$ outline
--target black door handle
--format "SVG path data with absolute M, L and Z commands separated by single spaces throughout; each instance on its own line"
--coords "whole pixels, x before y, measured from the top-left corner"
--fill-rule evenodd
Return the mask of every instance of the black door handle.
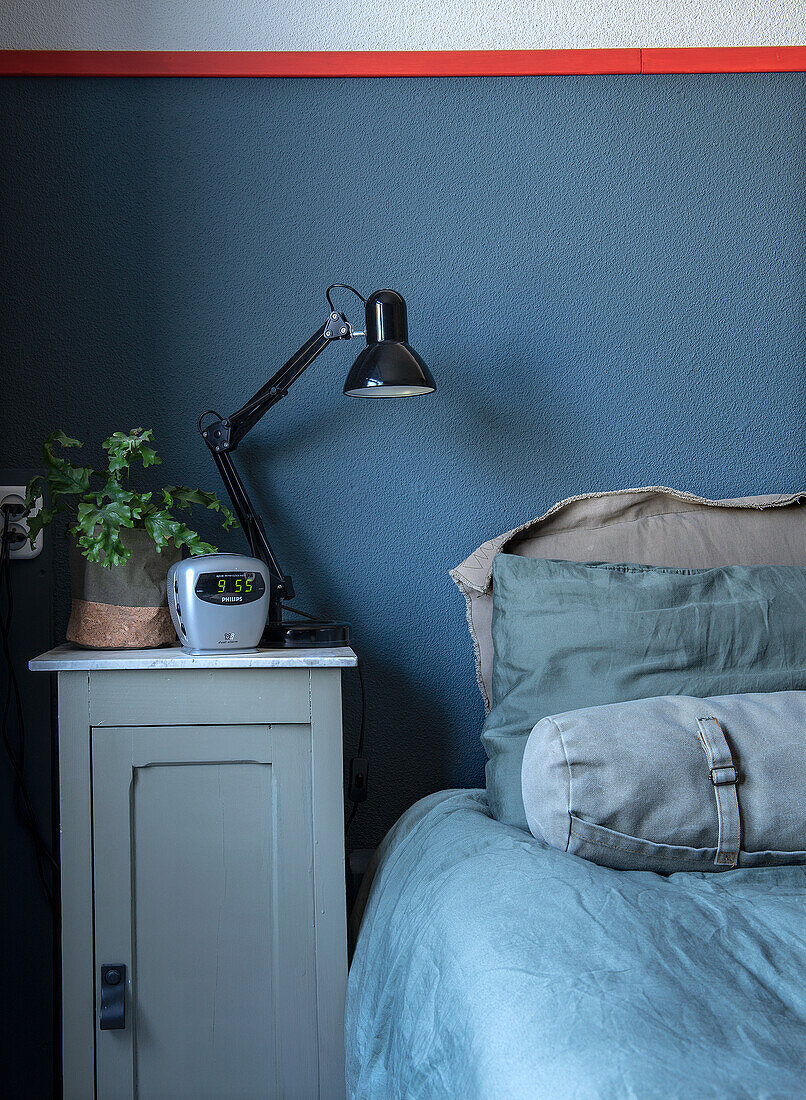
M 126 966 L 122 964 L 109 964 L 101 966 L 100 1025 L 100 1030 L 116 1030 L 125 1028 L 125 1008 Z

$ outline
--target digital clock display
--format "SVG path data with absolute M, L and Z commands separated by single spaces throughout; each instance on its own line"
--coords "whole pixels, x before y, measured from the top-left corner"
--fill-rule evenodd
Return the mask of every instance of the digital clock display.
M 254 572 L 219 572 L 215 573 L 206 573 L 199 575 L 194 590 L 197 597 L 205 602 L 222 605 L 242 604 L 254 602 L 262 597 L 265 591 L 265 585 L 262 575 Z

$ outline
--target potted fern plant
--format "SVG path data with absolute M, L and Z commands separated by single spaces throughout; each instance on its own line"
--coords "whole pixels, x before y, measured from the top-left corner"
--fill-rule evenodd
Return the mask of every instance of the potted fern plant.
M 33 478 L 26 489 L 26 505 L 31 543 L 58 513 L 68 512 L 69 520 L 72 610 L 66 640 L 89 648 L 144 648 L 160 646 L 176 640 L 169 614 L 165 587 L 168 568 L 186 552 L 196 556 L 216 552 L 216 548 L 202 539 L 175 514 L 198 506 L 221 514 L 224 530 L 236 526 L 235 519 L 214 493 L 172 484 L 156 491 L 142 491 L 130 486 L 129 475 L 135 462 L 149 468 L 162 462 L 151 445 L 153 431 L 136 428 L 128 433 L 116 432 L 102 443 L 108 462 L 104 470 L 74 464 L 54 448 L 80 448 L 84 444 L 56 430 L 42 445 L 46 475 Z M 45 485 L 48 499 L 37 507 Z

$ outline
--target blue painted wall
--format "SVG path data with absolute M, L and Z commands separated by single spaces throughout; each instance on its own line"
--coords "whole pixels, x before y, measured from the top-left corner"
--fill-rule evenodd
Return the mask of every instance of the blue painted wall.
M 2 185 L 2 443 L 18 466 L 37 461 L 37 441 L 54 426 L 98 440 L 116 428 L 153 425 L 166 478 L 216 487 L 216 474 L 194 426 L 202 408 L 234 409 L 324 320 L 322 289 L 332 281 L 399 288 L 408 298 L 412 341 L 433 368 L 440 390 L 430 399 L 382 403 L 347 400 L 339 392 L 355 348 L 332 347 L 238 452 L 305 607 L 351 620 L 367 676 L 372 799 L 355 824 L 354 843 L 375 842 L 406 806 L 434 788 L 481 783 L 484 757 L 478 739 L 482 717 L 461 601 L 446 572 L 482 541 L 576 492 L 661 482 L 713 496 L 802 488 L 806 480 L 806 235 L 806 76 L 742 76 L 340 81 L 7 80 L 0 83 Z M 348 684 L 348 753 L 355 739 L 356 689 Z M 57 603 L 58 632 L 67 622 L 65 574 Z

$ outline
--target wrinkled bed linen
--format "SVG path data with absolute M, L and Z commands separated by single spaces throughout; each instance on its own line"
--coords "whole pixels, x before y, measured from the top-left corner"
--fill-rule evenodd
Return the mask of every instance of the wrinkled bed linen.
M 348 984 L 346 1031 L 348 1097 L 377 1099 L 446 1097 L 485 1100 L 532 1098 L 792 1098 L 806 1095 L 806 867 L 757 868 L 720 873 L 680 872 L 664 878 L 651 872 L 615 871 L 547 847 L 518 828 L 501 824 L 488 815 L 484 791 L 448 791 L 425 798 L 404 815 L 384 841 L 360 931 Z

